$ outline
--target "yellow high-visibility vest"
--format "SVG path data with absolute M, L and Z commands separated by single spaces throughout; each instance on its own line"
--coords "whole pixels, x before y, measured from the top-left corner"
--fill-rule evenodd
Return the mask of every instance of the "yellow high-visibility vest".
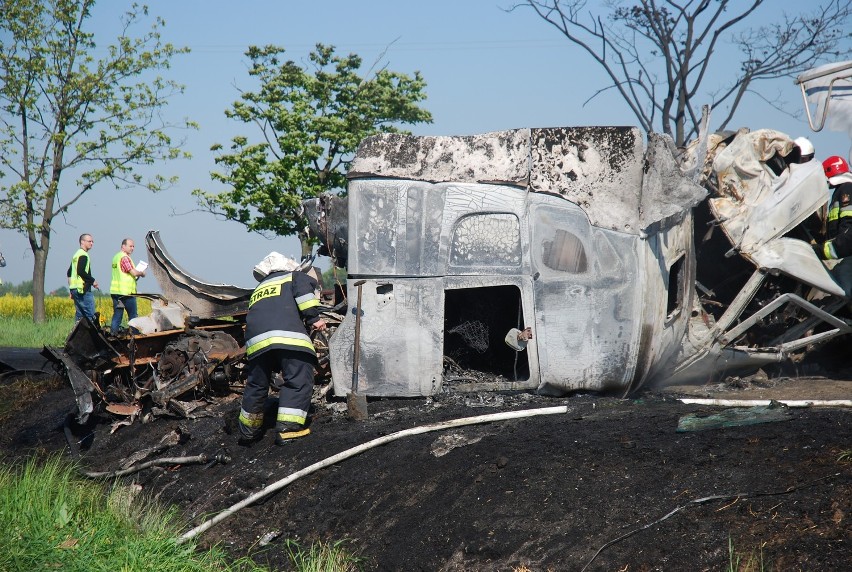
M 136 279 L 132 274 L 128 273 L 122 272 L 120 267 L 122 258 L 129 255 L 120 250 L 112 259 L 112 273 L 110 289 L 110 294 L 121 295 L 128 295 L 136 293 Z M 131 257 L 131 266 L 133 266 L 133 262 Z
M 87 254 L 87 252 L 81 248 L 75 252 L 72 258 L 71 265 L 71 273 L 69 285 L 69 289 L 77 289 L 81 291 L 84 289 L 84 281 L 78 274 L 77 269 L 78 261 L 81 256 L 87 256 L 86 272 L 90 274 L 90 265 L 91 261 Z

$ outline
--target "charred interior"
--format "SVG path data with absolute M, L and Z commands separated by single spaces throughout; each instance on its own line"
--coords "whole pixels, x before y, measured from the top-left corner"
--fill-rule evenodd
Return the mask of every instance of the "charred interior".
M 711 213 L 707 200 L 698 205 L 694 210 L 694 228 L 696 251 L 696 277 L 699 288 L 700 301 L 705 311 L 713 315 L 718 320 L 746 283 L 754 271 L 754 266 L 740 256 L 726 256 L 731 250 L 731 244 Z M 724 268 L 725 272 L 719 272 L 719 268 Z
M 754 265 L 738 253 L 720 226 L 720 222 L 711 211 L 709 201 L 705 201 L 694 208 L 694 237 L 696 248 L 696 276 L 700 301 L 704 311 L 719 320 L 745 288 L 755 271 Z M 758 348 L 776 345 L 785 336 L 785 332 L 809 319 L 811 314 L 799 307 L 790 304 L 781 306 L 759 320 L 739 338 L 731 341 L 741 345 Z M 739 316 L 739 322 L 747 320 L 787 292 L 807 300 L 813 295 L 811 287 L 795 279 L 778 272 L 767 272 L 762 284 Z M 818 214 L 813 214 L 783 235 L 809 243 L 819 232 L 819 227 L 822 223 Z M 790 164 L 798 161 L 798 150 L 783 158 L 777 153 L 764 162 L 765 166 L 777 176 Z M 815 332 L 830 329 L 831 325 L 823 322 L 814 324 Z M 711 189 L 717 189 L 719 182 L 712 180 L 704 183 Z
M 516 352 L 505 343 L 506 334 L 513 328 L 523 329 L 525 325 L 520 293 L 516 286 L 501 286 L 455 289 L 445 290 L 444 327 L 444 356 L 450 360 L 449 367 L 455 366 L 463 371 L 470 370 L 503 377 L 511 381 L 523 381 L 529 379 L 530 369 L 526 351 Z

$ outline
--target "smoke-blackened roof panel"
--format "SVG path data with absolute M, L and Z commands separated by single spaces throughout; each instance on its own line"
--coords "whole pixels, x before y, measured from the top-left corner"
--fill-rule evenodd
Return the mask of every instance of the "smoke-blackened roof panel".
M 531 130 L 531 163 L 530 190 L 560 195 L 581 207 L 595 226 L 632 233 L 639 229 L 639 206 L 642 189 L 644 155 L 642 134 L 636 127 L 557 127 Z
M 381 134 L 365 139 L 361 144 L 347 174 L 349 179 L 378 177 L 431 182 L 494 183 L 518 186 L 532 191 L 560 195 L 581 207 L 595 226 L 634 234 L 641 230 L 640 209 L 644 163 L 643 137 L 636 127 L 556 127 L 512 130 L 467 136 L 416 136 L 396 134 Z
M 500 183 L 526 187 L 528 183 L 530 129 L 520 129 L 465 136 L 413 136 L 397 134 L 383 134 L 366 138 L 361 144 L 347 174 L 347 178 L 383 177 L 438 182 Z

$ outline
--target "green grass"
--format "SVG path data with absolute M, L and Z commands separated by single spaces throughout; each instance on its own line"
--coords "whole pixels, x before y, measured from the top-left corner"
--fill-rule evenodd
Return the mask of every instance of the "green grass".
M 315 543 L 305 550 L 299 544 L 293 541 L 287 540 L 285 542 L 291 562 L 294 566 L 295 572 L 354 572 L 362 570 L 363 560 L 356 555 L 346 547 L 347 541 L 342 541 L 323 543 Z
M 46 345 L 62 347 L 75 322 L 73 318 L 56 318 L 48 320 L 41 324 L 35 324 L 31 317 L 19 318 L 2 316 L 3 325 L 0 329 L 0 347 L 40 348 Z
M 0 467 L 0 571 L 62 570 L 66 572 L 117 571 L 199 572 L 260 570 L 249 559 L 228 564 L 223 552 L 217 549 L 198 551 L 193 543 L 178 544 L 179 525 L 174 511 L 167 511 L 152 503 L 139 502 L 129 488 L 116 485 L 105 492 L 99 484 L 79 477 L 73 467 L 56 457 L 50 457 L 42 464 L 32 459 L 18 468 Z
M 168 510 L 136 493 L 132 487 L 118 483 L 106 488 L 99 482 L 88 480 L 79 475 L 75 466 L 53 455 L 41 462 L 34 458 L 19 466 L 0 466 L 0 570 L 7 572 L 30 572 L 36 570 L 61 570 L 65 572 L 268 572 L 247 557 L 230 561 L 218 547 L 201 551 L 194 542 L 177 543 L 182 527 L 175 510 Z M 306 550 L 292 541 L 284 541 L 287 554 L 295 572 L 354 572 L 362 569 L 362 560 L 346 548 L 346 541 L 316 543 Z
M 732 539 L 729 536 L 729 545 L 728 549 L 729 555 L 729 564 L 726 572 L 762 572 L 767 569 L 763 559 L 763 551 L 761 546 L 758 554 L 753 552 L 745 554 L 737 552 L 734 548 Z
M 65 339 L 73 327 L 75 312 L 73 301 L 68 297 L 45 296 L 45 313 L 48 319 L 42 324 L 35 324 L 32 319 L 33 309 L 32 296 L 18 296 L 7 294 L 0 297 L 0 347 L 41 347 L 45 345 L 64 346 Z M 101 327 L 108 330 L 113 313 L 112 299 L 108 296 L 95 296 L 95 309 L 100 318 Z M 151 314 L 151 301 L 143 298 L 138 301 L 138 314 L 142 316 Z M 125 327 L 128 319 L 124 314 L 122 323 Z

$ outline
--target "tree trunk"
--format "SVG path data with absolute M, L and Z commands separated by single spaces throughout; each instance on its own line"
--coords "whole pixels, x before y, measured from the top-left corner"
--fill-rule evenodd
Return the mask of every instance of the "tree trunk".
M 48 249 L 38 249 L 33 252 L 34 256 L 33 271 L 33 322 L 39 324 L 44 323 L 46 318 L 45 305 L 45 275 Z

